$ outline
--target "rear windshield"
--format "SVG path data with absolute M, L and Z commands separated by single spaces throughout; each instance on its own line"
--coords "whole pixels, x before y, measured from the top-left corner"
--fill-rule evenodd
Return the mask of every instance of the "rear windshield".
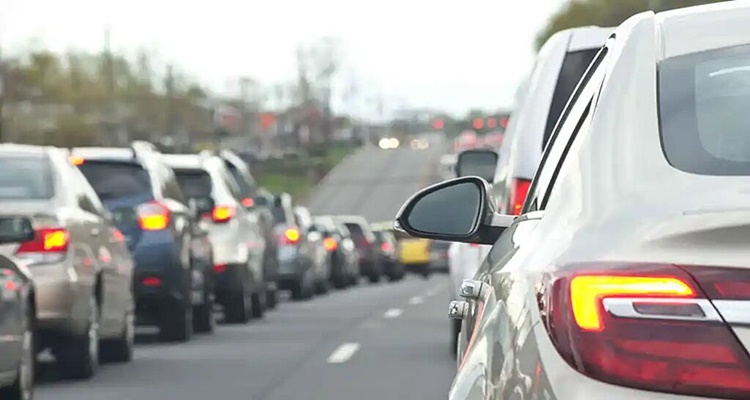
M 132 196 L 152 192 L 151 180 L 147 171 L 143 169 L 140 165 L 132 163 L 108 161 L 87 161 L 78 167 L 79 168 L 99 197 L 103 200 L 107 200 Z
M 354 241 L 359 241 L 363 239 L 365 239 L 365 234 L 361 227 L 358 224 L 354 223 L 345 223 L 345 225 L 349 231 L 351 235 L 351 237 L 356 240 Z
M 750 86 L 750 46 L 738 46 L 671 58 L 661 62 L 658 69 L 659 111 L 660 132 L 664 154 L 671 165 L 677 169 L 696 174 L 729 176 L 750 175 Z
M 210 175 L 205 171 L 201 170 L 175 169 L 175 175 L 179 186 L 188 198 L 209 198 L 212 194 L 212 181 Z
M 553 95 L 547 119 L 545 130 L 542 150 L 544 150 L 554 128 L 568 100 L 573 93 L 578 83 L 600 49 L 596 48 L 571 52 L 567 53 L 562 64 Z
M 0 154 L 0 197 L 0 201 L 5 200 L 30 199 L 49 199 L 53 197 L 54 191 L 54 181 L 49 159 L 45 156 L 38 156 L 7 154 Z
M 286 211 L 283 207 L 275 206 L 276 207 L 271 207 L 271 211 L 275 221 L 278 224 L 285 224 L 288 222 L 287 219 L 287 215 Z
M 252 194 L 255 189 L 255 184 L 253 180 L 252 182 L 252 177 L 248 178 L 248 176 L 244 174 L 235 166 L 229 162 L 224 162 L 227 168 L 237 183 L 243 195 L 248 195 Z M 250 180 L 248 183 L 248 179 Z

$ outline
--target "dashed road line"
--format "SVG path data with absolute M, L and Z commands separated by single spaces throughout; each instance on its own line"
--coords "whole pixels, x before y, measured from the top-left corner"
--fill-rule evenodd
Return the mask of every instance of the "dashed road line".
M 345 363 L 358 351 L 360 346 L 359 343 L 343 343 L 337 348 L 333 351 L 327 360 L 328 363 L 334 364 Z
M 414 305 L 421 304 L 425 301 L 424 300 L 422 296 L 414 296 L 416 297 L 412 297 L 409 301 L 409 305 L 410 304 Z
M 400 316 L 403 312 L 403 310 L 397 308 L 393 308 L 386 311 L 384 315 L 385 318 L 396 318 Z

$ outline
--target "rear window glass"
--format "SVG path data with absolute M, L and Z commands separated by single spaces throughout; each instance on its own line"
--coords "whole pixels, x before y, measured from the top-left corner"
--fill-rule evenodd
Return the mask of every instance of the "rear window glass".
M 204 198 L 211 197 L 212 191 L 212 181 L 210 176 L 207 172 L 200 170 L 175 169 L 175 174 L 178 184 L 186 196 L 190 198 Z
M 365 235 L 362 229 L 358 224 L 354 223 L 345 223 L 345 225 L 349 231 L 353 239 L 358 240 L 365 239 Z
M 231 163 L 225 162 L 227 168 L 237 183 L 243 195 L 251 194 L 254 190 L 254 182 L 250 181 L 249 183 L 246 175 L 245 175 Z
M 147 171 L 137 164 L 120 162 L 98 161 L 87 161 L 78 167 L 79 168 L 97 194 L 102 200 L 106 200 L 127 197 L 152 192 L 151 180 Z
M 567 53 L 563 61 L 551 102 L 544 133 L 544 137 L 542 151 L 544 149 L 561 114 L 574 90 L 586 71 L 600 49 L 596 48 L 571 52 Z
M 271 210 L 273 216 L 276 223 L 279 224 L 284 224 L 288 222 L 287 219 L 287 214 L 284 208 L 282 207 L 272 207 Z
M 676 168 L 687 172 L 705 175 L 750 175 L 750 87 L 750 46 L 738 46 L 671 58 L 661 62 L 658 69 L 659 109 L 660 128 L 663 150 L 668 162 Z
M 54 181 L 52 171 L 49 160 L 46 156 L 37 156 L 6 154 L 0 154 L 0 196 L 0 200 L 33 199 L 49 199 L 53 197 L 54 191 Z

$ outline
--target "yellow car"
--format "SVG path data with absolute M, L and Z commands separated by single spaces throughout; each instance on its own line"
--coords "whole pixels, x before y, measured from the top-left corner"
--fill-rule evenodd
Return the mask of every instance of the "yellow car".
M 400 260 L 407 271 L 421 274 L 425 277 L 429 277 L 431 270 L 430 264 L 431 262 L 431 241 L 427 239 L 405 237 L 400 239 Z

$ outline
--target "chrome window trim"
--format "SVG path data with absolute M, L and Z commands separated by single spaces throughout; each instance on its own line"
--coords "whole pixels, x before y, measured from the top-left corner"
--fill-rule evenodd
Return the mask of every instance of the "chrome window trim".
M 722 317 L 709 300 L 705 299 L 653 298 L 604 298 L 603 303 L 605 310 L 614 316 L 625 318 L 648 319 L 686 321 L 715 322 L 723 322 Z M 638 312 L 633 305 L 640 302 L 655 304 L 661 303 L 668 304 L 692 304 L 698 306 L 702 311 L 705 316 L 653 315 L 645 314 Z M 750 324 L 750 313 L 747 313 L 748 321 Z M 745 302 L 747 307 L 750 302 Z

